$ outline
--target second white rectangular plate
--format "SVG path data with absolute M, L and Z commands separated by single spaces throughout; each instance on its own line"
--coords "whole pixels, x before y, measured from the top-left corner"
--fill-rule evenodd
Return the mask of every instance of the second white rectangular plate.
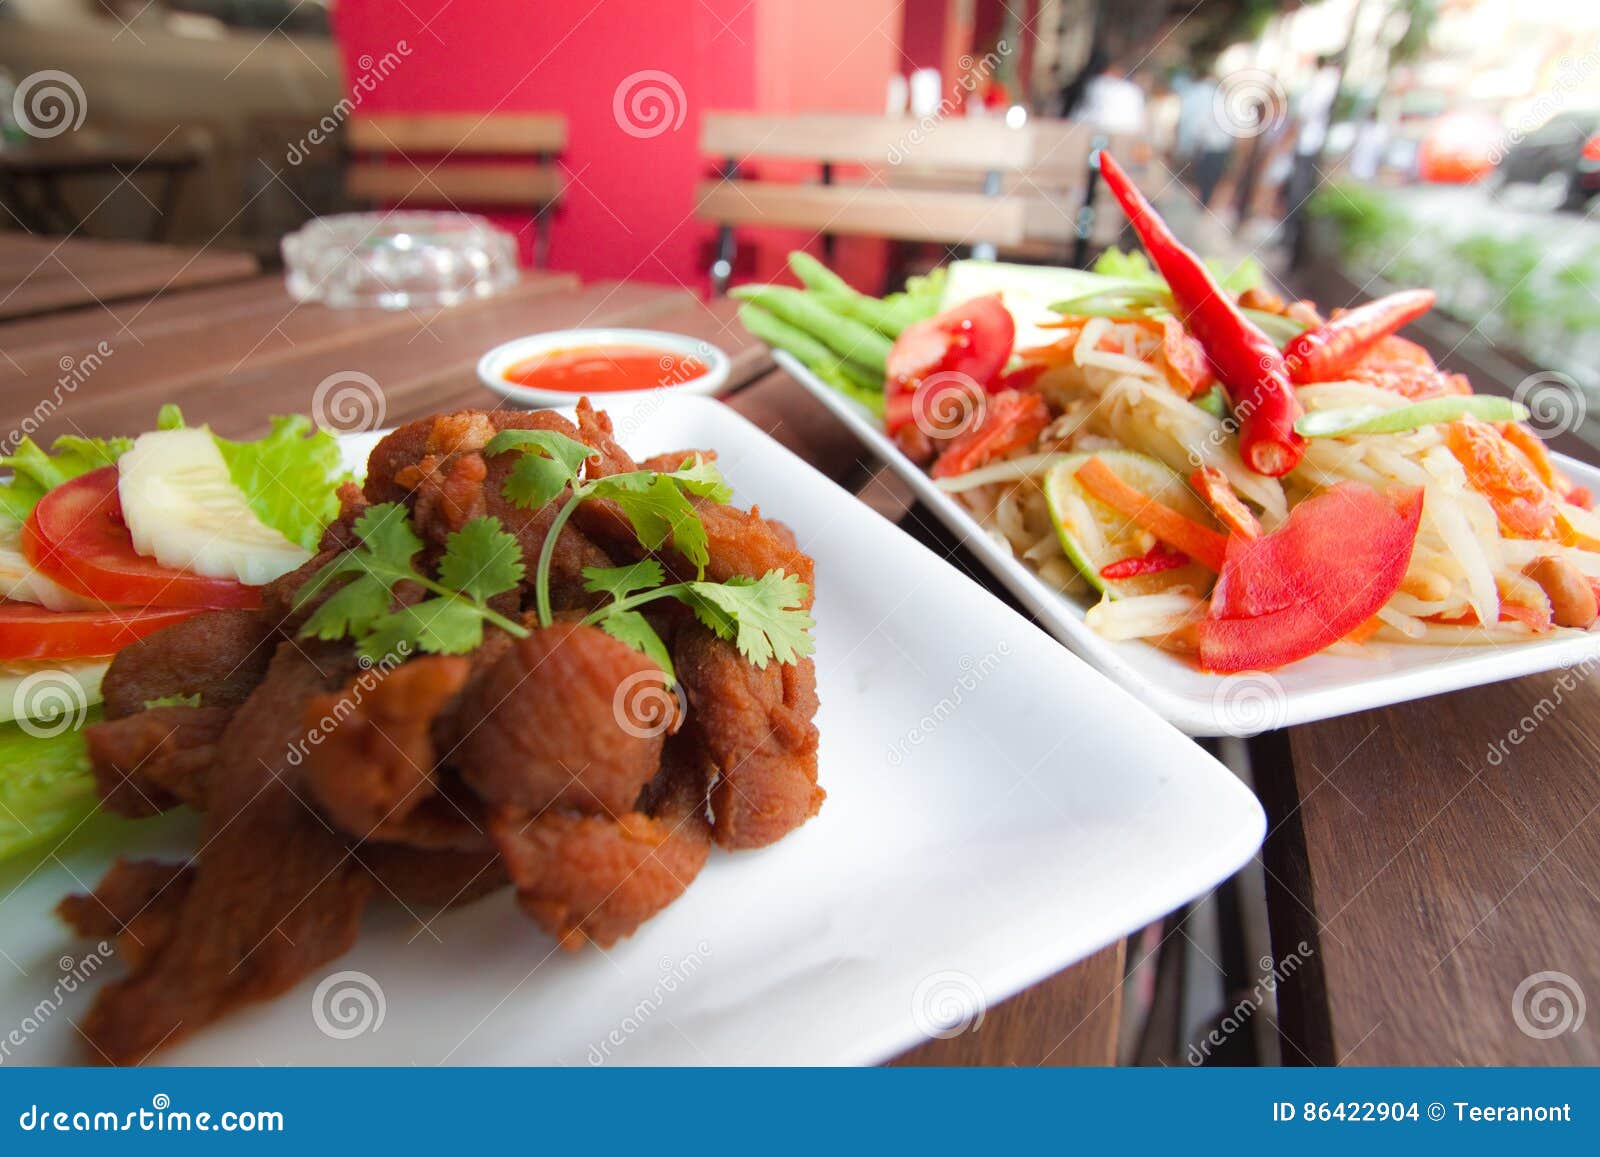
M 1084 621 L 1087 605 L 1055 590 L 990 536 L 962 504 L 938 488 L 922 468 L 903 454 L 866 409 L 830 388 L 790 355 L 776 350 L 775 360 L 913 489 L 919 499 L 1024 603 L 1053 635 L 1178 727 L 1196 736 L 1244 735 L 1425 697 L 1579 663 L 1600 655 L 1600 637 L 1566 632 L 1549 639 L 1506 646 L 1374 645 L 1368 657 L 1317 655 L 1273 672 L 1223 676 L 1204 673 L 1182 658 L 1140 641 L 1112 642 L 1095 633 Z M 1559 466 L 1579 483 L 1600 494 L 1600 470 L 1559 455 Z

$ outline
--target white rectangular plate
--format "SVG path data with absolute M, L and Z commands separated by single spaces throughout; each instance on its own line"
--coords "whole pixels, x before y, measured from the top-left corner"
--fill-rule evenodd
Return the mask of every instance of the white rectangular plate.
M 712 447 L 739 500 L 788 523 L 815 560 L 823 807 L 819 817 L 769 850 L 717 853 L 684 897 L 614 949 L 566 954 L 519 913 L 509 892 L 422 921 L 389 904 L 375 903 L 356 948 L 278 999 L 240 1011 L 152 1059 L 173 1064 L 305 1064 L 866 1063 L 883 1059 L 1159 918 L 1233 873 L 1257 850 L 1265 825 L 1259 804 L 1226 768 L 1036 628 L 719 402 L 678 397 L 645 403 L 650 412 L 614 414 L 626 445 L 639 454 Z M 62 996 L 58 984 L 92 954 L 50 912 L 64 894 L 95 883 L 114 855 L 183 857 L 194 849 L 194 819 L 176 814 L 143 823 L 130 847 L 83 841 L 54 857 L 0 867 L 0 1033 L 27 1024 L 23 1043 L 0 1055 L 7 1064 L 82 1063 L 86 1048 L 73 1029 L 96 985 L 120 970 L 115 959 L 94 964 L 95 979 Z
M 838 394 L 787 353 L 777 351 L 776 360 L 913 489 L 919 499 L 1036 615 L 1046 629 L 1153 709 L 1192 736 L 1245 735 L 1458 690 L 1569 665 L 1600 654 L 1600 637 L 1564 631 L 1548 639 L 1506 646 L 1461 646 L 1373 644 L 1362 657 L 1317 655 L 1273 672 L 1223 676 L 1204 673 L 1186 660 L 1143 641 L 1108 641 L 1085 624 L 1087 605 L 1052 588 L 990 536 L 964 506 L 943 491 L 885 435 L 877 419 L 862 406 Z M 1558 454 L 1559 466 L 1581 484 L 1600 494 L 1600 470 Z

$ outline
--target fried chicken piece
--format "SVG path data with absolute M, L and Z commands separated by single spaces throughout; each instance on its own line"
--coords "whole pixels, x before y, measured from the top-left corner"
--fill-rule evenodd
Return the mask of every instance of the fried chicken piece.
M 591 476 L 603 476 L 634 471 L 640 468 L 628 453 L 614 438 L 614 428 L 609 414 L 595 410 L 586 396 L 580 398 L 576 407 L 578 439 L 596 451 L 596 457 L 589 460 L 588 466 Z
M 462 735 L 453 757 L 464 781 L 488 803 L 539 812 L 552 806 L 613 816 L 625 814 L 660 767 L 663 733 L 675 724 L 678 708 L 659 667 L 641 653 L 594 627 L 561 622 L 518 641 L 471 687 L 457 719 Z
M 333 824 L 357 840 L 382 836 L 386 826 L 402 824 L 415 809 L 433 795 L 437 760 L 432 733 L 436 718 L 453 704 L 467 677 L 472 663 L 462 656 L 422 656 L 402 663 L 386 674 L 378 669 L 366 670 L 338 692 L 311 697 L 304 710 L 307 743 L 300 758 L 291 753 L 291 762 L 299 762 L 306 792 Z
M 771 663 L 760 669 L 742 657 L 735 646 L 697 625 L 680 631 L 674 643 L 673 660 L 690 703 L 689 726 L 721 774 L 711 794 L 715 839 L 727 848 L 750 848 L 770 845 L 817 813 L 826 794 L 817 784 L 818 732 L 812 721 L 818 706 L 814 663 L 808 658 L 794 664 Z
M 187 864 L 118 859 L 91 895 L 69 895 L 57 906 L 58 915 L 82 937 L 117 939 L 120 958 L 132 969 L 140 968 L 170 940 L 177 925 L 177 917 L 193 879 L 193 869 Z
M 313 968 L 345 952 L 354 941 L 372 882 L 336 835 L 292 792 L 287 753 L 303 736 L 303 712 L 309 697 L 341 685 L 355 665 L 348 648 L 324 645 L 279 648 L 261 685 L 228 724 L 210 779 L 206 822 L 190 885 L 174 913 L 171 936 L 145 956 L 132 960 L 129 974 L 102 989 L 80 1029 L 102 1056 L 117 1064 L 139 1063 L 156 1048 L 212 1021 L 238 1005 L 283 993 Z
M 535 816 L 520 808 L 499 808 L 489 825 L 525 912 L 567 950 L 577 950 L 589 941 L 607 949 L 679 897 L 703 867 L 709 855 L 710 832 L 705 813 L 706 772 L 688 747 L 683 758 L 670 758 L 649 788 L 655 815 L 631 810 L 619 819 L 550 809 Z
M 260 611 L 220 610 L 202 613 L 154 633 L 124 648 L 114 659 L 102 684 L 106 719 L 118 719 L 144 711 L 146 703 L 166 698 L 198 695 L 203 706 L 232 710 L 244 701 L 263 678 L 277 641 L 271 622 Z
M 84 732 L 90 763 L 103 809 L 132 818 L 150 816 L 184 803 L 198 811 L 206 810 L 206 783 L 217 752 L 217 745 L 234 713 L 229 707 L 174 707 L 152 709 L 90 725 Z
M 439 909 L 460 907 L 491 894 L 509 884 L 509 878 L 497 848 L 491 845 L 475 851 L 434 851 L 396 843 L 367 843 L 355 850 L 355 855 L 378 883 L 378 894 L 388 894 L 407 907 Z
M 397 501 L 410 503 L 415 529 L 437 552 L 451 535 L 472 518 L 491 516 L 518 539 L 528 576 L 534 575 L 538 557 L 566 495 L 559 495 L 539 510 L 527 510 L 512 503 L 503 493 L 507 477 L 525 452 L 516 450 L 490 456 L 482 452 L 497 431 L 509 429 L 548 430 L 597 447 L 596 469 L 619 461 L 632 466 L 611 438 L 609 420 L 580 408 L 580 426 L 553 412 L 465 411 L 410 423 L 387 436 L 371 453 L 365 494 L 373 502 Z M 583 589 L 583 568 L 613 566 L 613 560 L 574 526 L 567 526 L 556 543 L 551 565 L 552 605 L 557 609 L 593 607 L 596 597 Z M 503 595 L 494 608 L 507 613 L 521 609 L 517 597 Z

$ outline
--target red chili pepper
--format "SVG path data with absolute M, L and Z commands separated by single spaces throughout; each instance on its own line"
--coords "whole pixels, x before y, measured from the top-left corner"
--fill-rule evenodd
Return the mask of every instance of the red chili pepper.
M 1258 473 L 1279 477 L 1293 468 L 1303 455 L 1306 440 L 1293 429 L 1303 412 L 1290 381 L 1288 369 L 1277 346 L 1241 312 L 1234 300 L 1220 287 L 1195 254 L 1182 245 L 1124 171 L 1104 149 L 1099 151 L 1100 174 L 1128 217 L 1147 254 L 1166 281 L 1188 329 L 1199 340 L 1228 394 L 1239 426 L 1240 448 L 1245 462 Z
M 1184 566 L 1190 562 L 1189 556 L 1181 552 L 1175 551 L 1158 542 L 1144 555 L 1124 558 L 1102 567 L 1099 572 L 1100 577 L 1111 580 L 1120 580 L 1158 573 Z
M 1352 368 L 1381 341 L 1431 309 L 1436 299 L 1431 290 L 1410 290 L 1370 301 L 1292 339 L 1282 351 L 1293 381 L 1299 383 L 1335 381 Z

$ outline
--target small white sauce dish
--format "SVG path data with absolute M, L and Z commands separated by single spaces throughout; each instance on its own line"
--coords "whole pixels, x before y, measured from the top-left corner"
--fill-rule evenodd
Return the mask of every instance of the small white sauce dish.
M 590 398 L 597 407 L 605 403 L 632 402 L 664 390 L 686 395 L 712 395 L 724 388 L 730 373 L 730 359 L 721 349 L 699 338 L 663 331 L 623 328 L 576 328 L 529 335 L 503 343 L 484 354 L 477 364 L 477 376 L 486 387 L 515 404 L 527 408 L 561 407 L 573 404 L 579 395 L 573 392 L 523 385 L 505 377 L 510 368 L 531 358 L 572 349 L 601 346 L 649 347 L 665 357 L 660 384 L 648 389 L 595 391 Z M 671 357 L 694 357 L 706 366 L 705 372 L 690 378 L 679 378 L 672 369 Z

